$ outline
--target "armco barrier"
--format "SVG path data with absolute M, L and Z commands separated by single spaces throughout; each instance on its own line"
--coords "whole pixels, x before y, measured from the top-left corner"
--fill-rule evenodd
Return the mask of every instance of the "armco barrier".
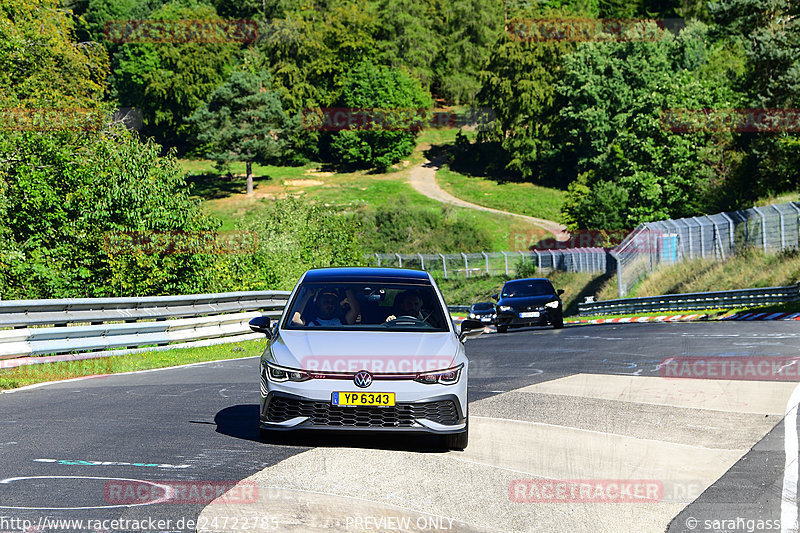
M 0 368 L 32 363 L 34 356 L 40 362 L 98 357 L 263 338 L 262 334 L 252 333 L 247 322 L 255 316 L 267 316 L 275 320 L 281 316 L 290 293 L 286 291 L 255 291 L 177 296 L 0 301 L 0 361 Z M 467 311 L 469 306 L 450 306 L 451 311 Z M 62 357 L 52 354 L 71 354 Z
M 208 339 L 219 339 L 231 342 L 255 338 L 248 325 L 250 318 L 261 315 L 278 318 L 281 314 L 289 294 L 285 291 L 255 291 L 181 296 L 0 301 L 0 328 L 14 328 L 0 330 L 0 359 L 5 359 L 52 354 L 78 353 L 166 345 L 181 347 L 193 342 Z M 106 355 L 116 355 L 116 350 Z
M 800 283 L 794 286 L 732 290 L 726 291 L 681 294 L 619 299 L 579 304 L 579 315 L 588 316 L 606 314 L 631 314 L 645 312 L 684 311 L 746 307 L 785 303 L 800 299 Z

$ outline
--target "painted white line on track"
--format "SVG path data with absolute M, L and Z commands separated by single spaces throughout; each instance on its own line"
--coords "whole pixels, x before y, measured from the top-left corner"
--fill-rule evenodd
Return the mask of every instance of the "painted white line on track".
M 25 391 L 55 384 L 67 383 L 103 377 L 119 376 L 145 373 L 190 367 L 222 362 L 227 361 L 237 361 L 259 357 L 261 355 L 230 359 L 224 359 L 208 361 L 151 369 L 108 374 L 99 374 L 88 376 L 82 376 L 80 377 L 34 384 L 18 388 L 3 390 L 0 393 L 8 394 L 12 393 Z
M 800 384 L 794 390 L 787 404 L 784 422 L 784 437 L 785 459 L 781 505 L 781 533 L 798 532 L 798 505 L 797 500 L 798 478 L 798 450 L 797 412 L 800 401 Z
M 123 481 L 147 484 L 164 489 L 165 495 L 160 499 L 143 503 L 129 504 L 120 504 L 101 506 L 67 507 L 34 507 L 10 506 L 0 505 L 0 509 L 25 510 L 80 510 L 103 509 L 120 508 L 137 507 L 167 502 L 173 497 L 174 489 L 166 485 L 162 485 L 155 482 L 128 478 L 102 477 L 78 476 L 26 476 L 24 477 L 17 477 L 0 480 L 0 484 L 9 484 L 13 482 L 32 479 L 77 479 L 117 481 Z

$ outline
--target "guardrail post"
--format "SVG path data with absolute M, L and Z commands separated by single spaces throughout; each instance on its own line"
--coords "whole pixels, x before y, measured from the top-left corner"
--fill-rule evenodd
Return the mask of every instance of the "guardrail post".
M 441 258 L 443 263 L 444 279 L 448 279 L 446 263 L 446 259 L 444 255 L 443 254 L 439 254 L 439 255 Z
M 766 218 L 763 212 L 757 207 L 752 208 L 761 216 L 762 224 L 762 239 L 763 249 L 765 253 L 767 252 L 766 229 Z
M 461 254 L 464 260 L 465 266 L 465 277 L 469 277 L 469 270 L 468 263 L 468 259 L 465 253 L 462 252 Z
M 509 274 L 508 259 L 508 257 L 506 252 L 500 252 L 502 253 L 504 257 L 505 267 L 505 274 L 508 278 Z
M 420 260 L 421 266 L 421 270 L 425 271 L 424 259 L 421 253 L 419 253 L 417 254 Z
M 781 233 L 781 250 L 783 251 L 786 246 L 785 236 L 784 217 L 783 213 L 777 207 L 775 204 L 771 204 L 771 207 L 777 211 L 779 215 L 780 219 Z
M 380 267 L 381 265 L 381 259 L 379 254 L 377 253 L 374 254 L 377 260 L 377 266 Z
M 402 258 L 399 253 L 396 253 L 395 255 L 398 259 L 399 264 L 399 268 L 402 268 Z

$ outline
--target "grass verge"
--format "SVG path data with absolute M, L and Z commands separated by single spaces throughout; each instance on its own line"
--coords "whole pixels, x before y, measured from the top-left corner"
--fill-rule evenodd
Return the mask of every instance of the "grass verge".
M 0 390 L 12 389 L 34 384 L 102 374 L 111 374 L 175 366 L 208 361 L 232 359 L 260 355 L 265 347 L 265 340 L 255 340 L 204 347 L 184 348 L 110 357 L 30 365 L 14 368 L 0 369 Z

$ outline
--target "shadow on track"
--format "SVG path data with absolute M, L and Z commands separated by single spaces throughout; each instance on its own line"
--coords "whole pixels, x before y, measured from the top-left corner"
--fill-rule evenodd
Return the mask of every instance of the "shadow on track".
M 259 415 L 259 404 L 254 404 L 230 406 L 218 412 L 214 420 L 217 426 L 217 432 L 234 438 L 260 442 L 271 445 L 298 447 L 344 447 L 428 453 L 443 453 L 447 451 L 438 436 L 425 434 L 411 434 L 324 430 L 320 431 L 299 430 L 291 431 L 270 431 L 264 440 L 260 438 L 258 425 Z

